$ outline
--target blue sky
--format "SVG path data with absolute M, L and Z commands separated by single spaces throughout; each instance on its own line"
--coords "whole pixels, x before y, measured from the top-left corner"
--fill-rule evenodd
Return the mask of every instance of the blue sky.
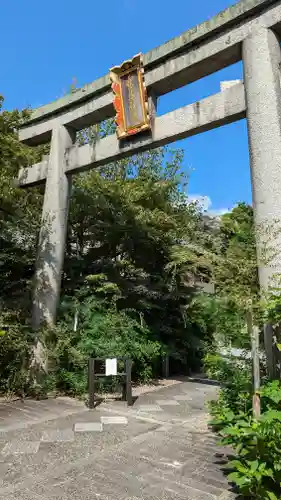
M 199 23 L 204 21 L 235 2 L 235 0 L 153 0 L 109 0 L 102 2 L 95 0 L 84 0 L 80 3 L 75 0 L 50 0 L 43 2 L 36 0 L 10 0 L 1 3 L 1 28 L 0 33 L 1 53 L 0 76 L 0 93 L 4 95 L 6 109 L 40 106 L 61 96 L 68 90 L 74 77 L 81 86 L 108 72 L 109 68 L 140 52 L 144 53 Z M 188 194 L 207 196 L 211 201 L 213 210 L 229 208 L 241 200 L 251 202 L 251 193 L 246 122 L 242 121 L 177 143 L 185 152 L 184 169 L 191 172 Z M 242 65 L 238 64 L 160 98 L 159 110 L 161 114 L 219 91 L 220 80 L 242 78 Z

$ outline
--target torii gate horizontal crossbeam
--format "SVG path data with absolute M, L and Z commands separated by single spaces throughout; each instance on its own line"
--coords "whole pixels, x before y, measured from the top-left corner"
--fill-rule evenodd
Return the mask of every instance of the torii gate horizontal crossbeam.
M 152 135 L 148 134 L 134 138 L 125 143 L 120 143 L 115 134 L 99 140 L 95 145 L 73 146 L 68 150 L 65 172 L 71 174 L 90 168 L 96 167 L 125 158 L 135 153 L 162 146 L 167 144 L 244 118 L 246 114 L 246 109 L 243 83 L 239 83 L 235 86 L 190 105 L 181 108 L 156 118 Z M 19 176 L 20 186 L 28 186 L 42 183 L 46 179 L 48 167 L 48 159 L 42 162 L 21 170 Z

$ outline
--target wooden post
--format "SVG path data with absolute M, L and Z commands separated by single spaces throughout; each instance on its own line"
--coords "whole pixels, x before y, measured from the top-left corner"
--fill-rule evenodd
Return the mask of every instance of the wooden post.
M 131 376 L 132 364 L 132 360 L 130 359 L 126 359 L 126 365 L 125 363 L 126 369 L 126 397 L 128 406 L 132 406 L 133 405 L 132 388 Z
M 260 398 L 258 392 L 260 388 L 260 370 L 259 347 L 259 329 L 257 326 L 253 326 L 252 345 L 253 372 L 254 387 L 253 404 L 253 413 L 256 418 L 259 418 L 261 413 Z
M 89 399 L 89 408 L 92 409 L 94 408 L 95 402 L 95 370 L 94 365 L 95 367 L 94 359 L 92 358 L 89 359 L 88 377 L 88 381 Z
M 169 376 L 169 355 L 167 354 L 163 356 L 162 362 L 162 366 L 163 376 L 164 378 L 168 378 Z
M 250 337 L 251 341 L 252 351 L 252 359 L 253 381 L 253 387 L 254 391 L 253 398 L 253 413 L 254 417 L 258 419 L 260 416 L 261 411 L 260 404 L 260 398 L 258 392 L 260 388 L 260 370 L 259 347 L 259 328 L 253 324 L 253 318 L 252 305 L 247 312 L 247 323 L 248 333 Z
M 273 329 L 272 324 L 268 323 L 264 325 L 264 342 L 266 358 L 268 376 L 270 380 L 274 380 L 276 377 L 276 362 L 274 356 L 274 340 Z

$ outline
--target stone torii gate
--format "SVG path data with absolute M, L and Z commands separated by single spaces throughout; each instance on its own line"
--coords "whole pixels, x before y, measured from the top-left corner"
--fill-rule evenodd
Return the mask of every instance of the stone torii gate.
M 41 162 L 19 172 L 19 183 L 23 187 L 46 183 L 42 219 L 48 224 L 42 224 L 36 268 L 36 281 L 33 309 L 33 320 L 35 328 L 43 319 L 50 325 L 55 323 L 62 275 L 71 180 L 73 174 L 127 157 L 133 154 L 170 143 L 247 117 L 249 138 L 254 213 L 257 226 L 276 219 L 281 220 L 281 96 L 280 77 L 281 57 L 279 37 L 281 33 L 281 0 L 241 0 L 240 2 L 201 24 L 144 55 L 145 82 L 147 87 L 153 124 L 152 131 L 119 142 L 115 134 L 102 139 L 92 146 L 88 144 L 79 147 L 75 142 L 75 135 L 78 130 L 114 116 L 113 99 L 109 74 L 68 95 L 33 111 L 30 119 L 19 131 L 19 139 L 28 145 L 35 146 L 51 140 L 50 155 Z M 204 99 L 161 116 L 157 117 L 157 97 L 163 95 L 237 62 L 242 59 L 244 64 L 244 81 Z M 259 270 L 260 285 L 267 288 L 273 270 L 269 266 L 261 264 Z M 275 271 L 281 272 L 281 259 L 277 257 L 275 263 Z M 279 255 L 280 237 L 274 243 Z

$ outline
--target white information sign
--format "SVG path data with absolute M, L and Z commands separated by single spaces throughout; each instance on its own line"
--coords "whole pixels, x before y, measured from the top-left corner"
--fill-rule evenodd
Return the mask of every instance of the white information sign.
M 106 370 L 105 372 L 106 376 L 113 375 L 117 375 L 117 359 L 115 358 L 109 358 L 107 359 L 106 360 Z

